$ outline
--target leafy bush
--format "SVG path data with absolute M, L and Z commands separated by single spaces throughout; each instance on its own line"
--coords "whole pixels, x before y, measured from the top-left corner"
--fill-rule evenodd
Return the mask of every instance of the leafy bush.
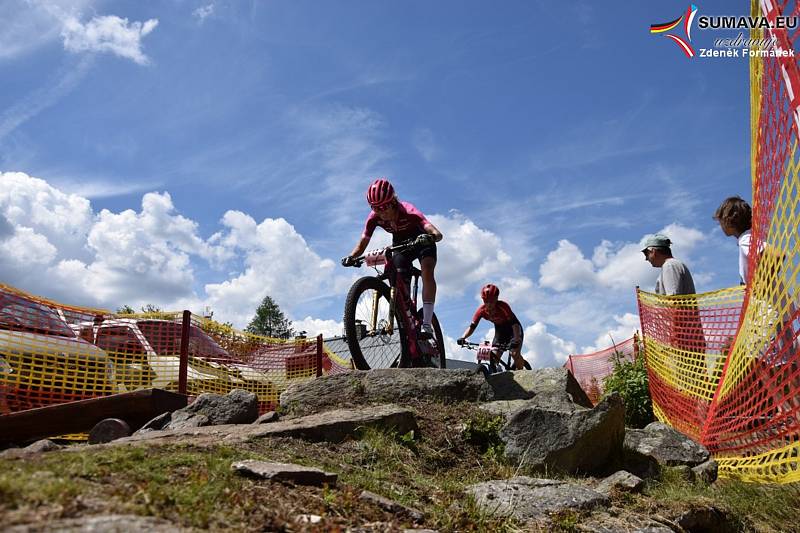
M 504 417 L 489 414 L 481 411 L 466 421 L 462 434 L 465 440 L 470 443 L 477 446 L 483 453 L 488 454 L 498 459 L 503 456 L 504 448 L 505 444 L 500 437 L 500 431 L 505 423 Z
M 625 424 L 630 427 L 641 428 L 654 420 L 652 404 L 649 388 L 649 382 L 644 357 L 638 357 L 633 361 L 623 361 L 621 354 L 616 353 L 614 359 L 614 371 L 604 379 L 605 397 L 614 392 L 619 393 L 623 400 L 625 407 Z

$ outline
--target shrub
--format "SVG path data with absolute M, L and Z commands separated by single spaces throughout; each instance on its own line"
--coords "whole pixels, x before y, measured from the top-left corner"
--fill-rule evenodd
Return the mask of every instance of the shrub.
M 642 356 L 638 357 L 633 361 L 624 361 L 620 353 L 616 353 L 614 359 L 614 371 L 604 379 L 604 395 L 607 396 L 614 392 L 619 393 L 623 400 L 625 407 L 625 422 L 627 426 L 639 428 L 644 427 L 654 419 L 646 365 Z

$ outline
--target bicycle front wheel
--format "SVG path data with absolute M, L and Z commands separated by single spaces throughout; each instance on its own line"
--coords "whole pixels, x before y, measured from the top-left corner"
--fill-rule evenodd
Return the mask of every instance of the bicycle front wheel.
M 398 365 L 404 344 L 397 319 L 390 320 L 390 288 L 378 278 L 371 276 L 359 278 L 353 285 L 346 298 L 343 321 L 349 351 L 355 367 L 360 370 L 368 370 L 372 368 L 389 368 Z

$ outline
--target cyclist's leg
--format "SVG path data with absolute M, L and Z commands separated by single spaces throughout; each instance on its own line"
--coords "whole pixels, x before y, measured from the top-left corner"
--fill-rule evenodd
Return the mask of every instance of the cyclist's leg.
M 434 274 L 437 261 L 437 253 L 436 244 L 422 248 L 418 251 L 418 255 L 421 267 L 423 286 L 422 294 L 423 308 L 423 325 L 430 325 L 433 317 L 437 287 Z
M 495 364 L 500 364 L 500 351 L 497 347 L 503 344 L 507 344 L 511 340 L 513 333 L 510 326 L 505 324 L 495 325 L 495 333 L 493 338 L 492 345 L 494 348 L 492 351 L 492 359 Z
M 518 347 L 510 351 L 513 358 L 516 370 L 521 370 L 525 369 L 525 361 L 521 355 L 521 350 L 524 343 L 524 331 L 520 324 L 520 334 L 519 341 L 520 343 Z

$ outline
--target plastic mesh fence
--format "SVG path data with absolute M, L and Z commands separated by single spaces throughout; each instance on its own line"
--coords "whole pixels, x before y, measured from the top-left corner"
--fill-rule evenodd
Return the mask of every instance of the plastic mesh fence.
M 708 293 L 685 296 L 662 296 L 642 291 L 638 292 L 641 323 L 653 406 L 657 417 L 695 439 L 699 440 L 713 398 L 719 383 L 725 359 L 733 343 L 740 320 L 744 292 L 741 286 Z
M 275 339 L 254 335 L 193 315 L 184 328 L 183 313 L 162 312 L 130 315 L 114 315 L 104 310 L 72 307 L 29 295 L 11 287 L 0 285 L 0 414 L 71 401 L 148 388 L 159 388 L 180 393 L 183 381 L 185 393 L 192 397 L 204 392 L 224 394 L 234 389 L 248 390 L 257 394 L 261 412 L 276 407 L 280 393 L 293 383 L 313 378 L 320 373 L 334 373 L 349 370 L 350 364 L 324 348 L 320 339 Z M 182 352 L 185 352 L 185 365 L 181 365 Z M 183 334 L 187 341 L 184 348 Z
M 753 193 L 753 223 L 746 290 L 735 289 L 681 298 L 662 298 L 640 292 L 641 316 L 655 410 L 658 417 L 700 440 L 715 455 L 722 475 L 752 481 L 787 483 L 800 481 L 800 324 L 798 290 L 800 283 L 800 258 L 798 236 L 800 191 L 798 141 L 800 122 L 800 71 L 796 52 L 794 57 L 751 57 L 751 153 Z M 777 16 L 800 17 L 797 3 L 764 0 L 752 2 L 752 13 L 774 21 Z M 753 39 L 774 39 L 779 50 L 796 50 L 798 28 L 759 30 L 752 32 Z M 740 298 L 742 310 L 722 309 L 708 305 L 714 298 L 721 303 L 727 293 L 731 303 Z M 686 326 L 693 313 L 685 310 L 696 304 L 702 328 Z M 720 329 L 714 339 L 708 336 L 711 317 L 719 318 Z M 678 332 L 678 309 L 682 309 L 683 334 Z M 701 330 L 704 336 L 705 350 L 696 334 Z M 725 325 L 725 317 L 729 312 L 731 322 Z
M 615 361 L 632 361 L 637 350 L 635 336 L 605 349 L 593 353 L 577 355 L 569 355 L 568 360 L 564 365 L 573 375 L 594 405 L 599 401 L 603 393 L 604 379 L 613 372 Z

